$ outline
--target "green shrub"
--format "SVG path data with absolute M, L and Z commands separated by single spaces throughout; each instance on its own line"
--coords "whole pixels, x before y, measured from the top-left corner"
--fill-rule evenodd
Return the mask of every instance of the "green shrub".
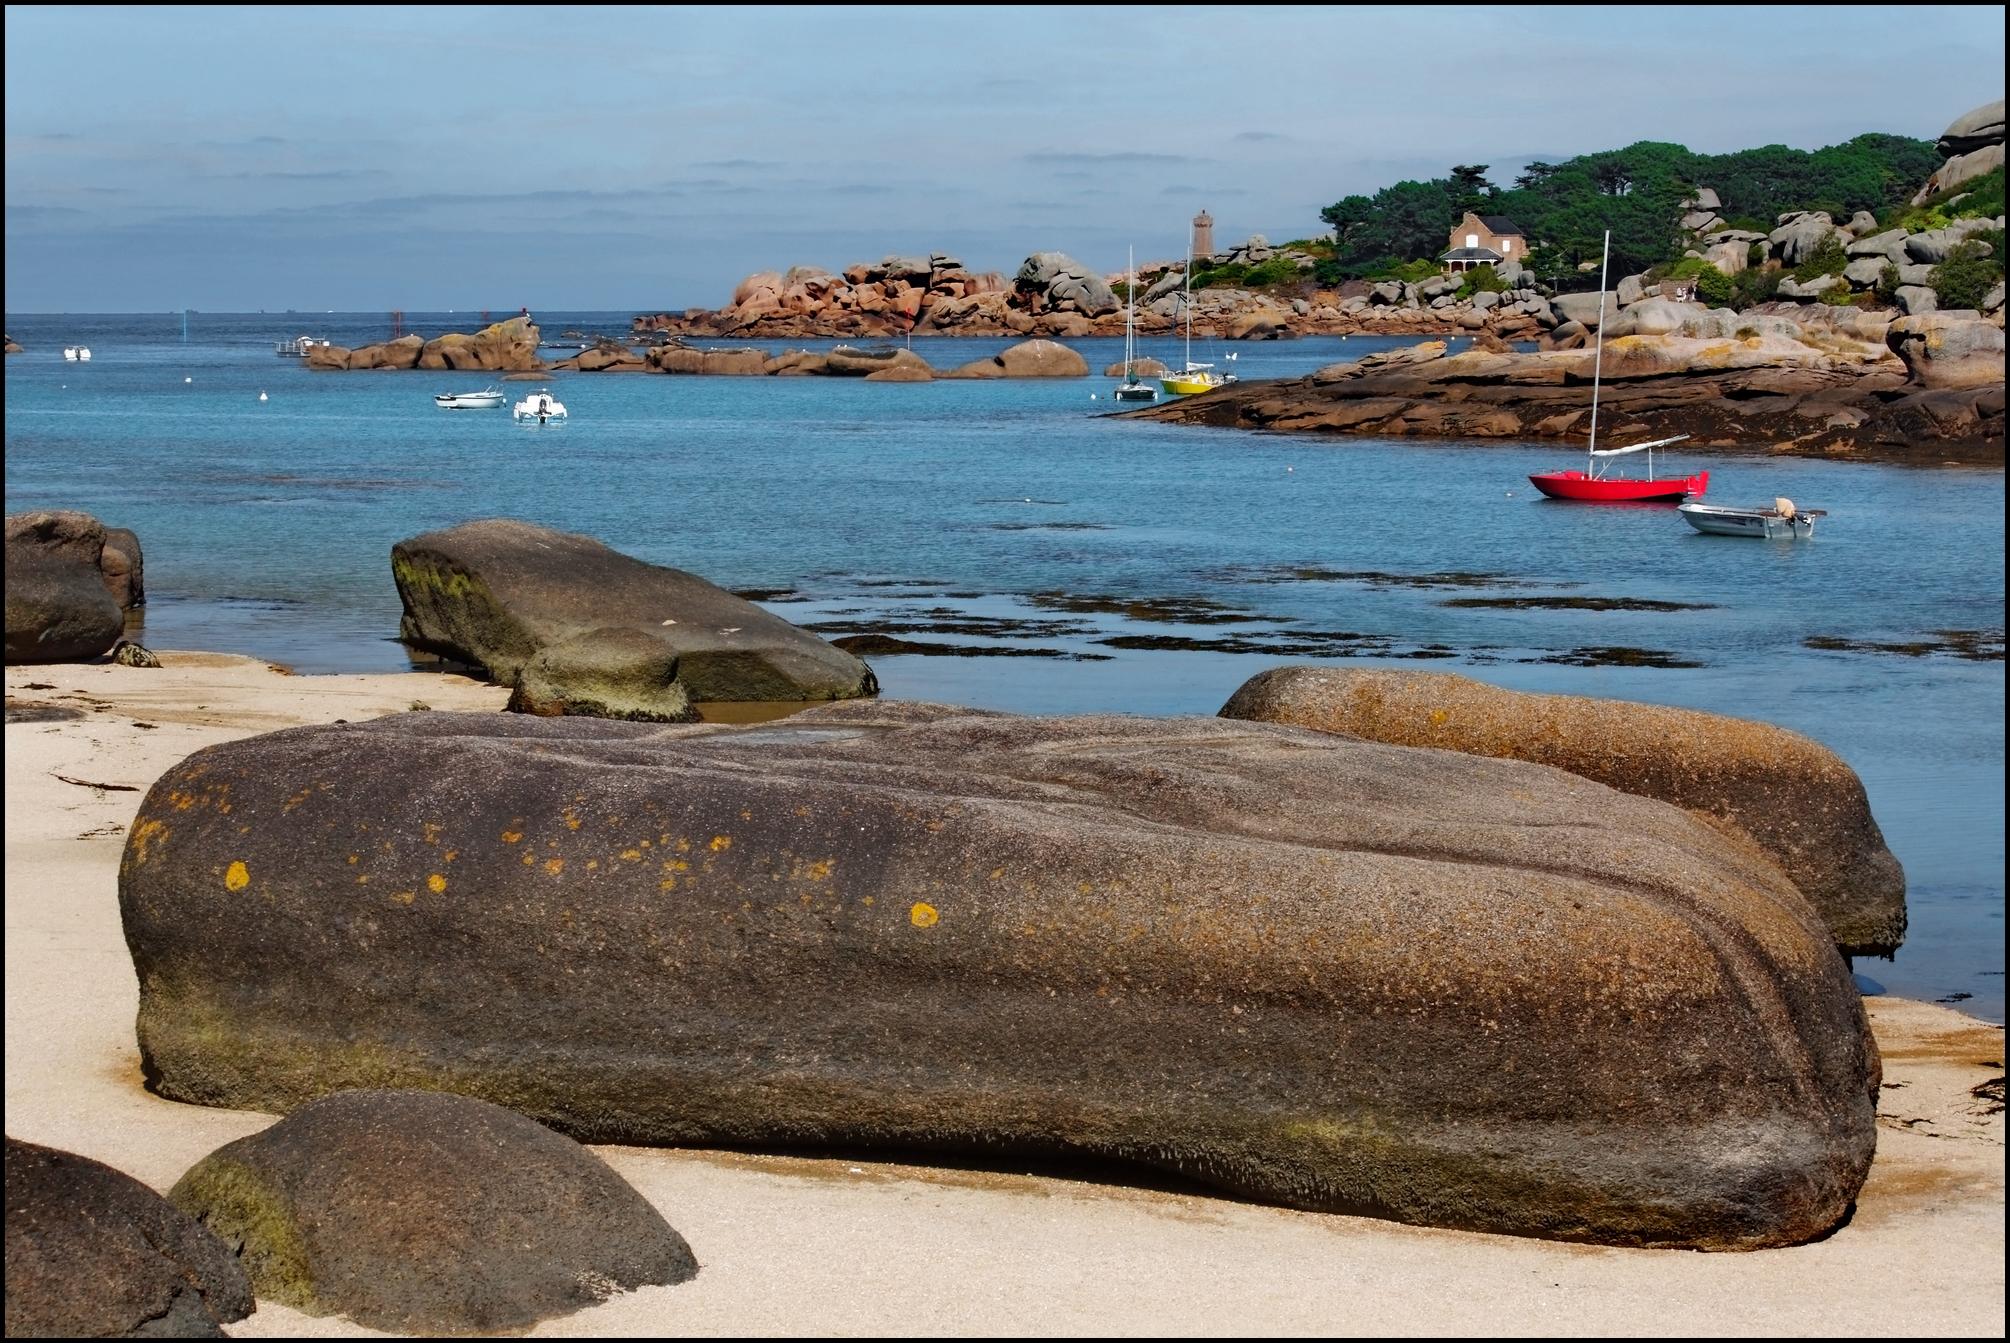
M 1943 262 L 1936 266 L 1929 275 L 1929 285 L 1942 309 L 1980 309 L 1989 290 L 2004 279 L 2004 267 L 1999 257 L 1985 254 L 1985 245 L 1972 238 L 1957 245 Z M 2002 234 L 1996 233 L 1999 244 Z
M 1757 269 L 1764 266 L 1769 256 L 1769 244 L 1763 240 L 1758 240 L 1751 243 L 1748 249 L 1747 258 L 1748 268 Z
M 1311 274 L 1316 284 L 1326 288 L 1336 288 L 1350 278 L 1346 273 L 1346 268 L 1335 259 L 1328 257 L 1318 261 Z
M 1733 279 L 1735 306 L 1743 308 L 1770 301 L 1775 297 L 1778 289 L 1784 278 L 1784 272 L 1770 269 L 1753 269 L 1742 272 Z
M 1444 273 L 1442 266 L 1438 261 L 1430 259 L 1420 259 L 1393 265 L 1371 277 L 1378 280 L 1393 279 L 1408 283 L 1418 283 Z
M 1896 302 L 1896 292 L 1902 283 L 1897 265 L 1888 261 L 1881 271 L 1878 279 L 1871 292 L 1878 302 L 1888 307 Z
M 1794 269 L 1793 276 L 1798 281 L 1805 282 L 1826 276 L 1841 275 L 1846 267 L 1849 259 L 1840 236 L 1836 230 L 1831 229 L 1825 233 L 1811 253 Z
M 1244 280 L 1247 285 L 1257 288 L 1296 283 L 1302 277 L 1294 259 L 1279 256 L 1247 269 Z
M 1698 298 L 1711 307 L 1721 307 L 1729 305 L 1734 300 L 1735 290 L 1733 279 L 1714 266 L 1706 265 L 1696 276 Z
M 1829 306 L 1839 306 L 1860 307 L 1865 306 L 1866 301 L 1874 301 L 1874 296 L 1868 293 L 1860 294 L 1854 293 L 1848 285 L 1834 287 L 1820 295 L 1818 301 Z
M 1507 291 L 1508 286 L 1491 265 L 1473 268 L 1464 273 L 1455 297 L 1462 300 L 1469 299 L 1478 292 L 1488 292 L 1499 293 Z

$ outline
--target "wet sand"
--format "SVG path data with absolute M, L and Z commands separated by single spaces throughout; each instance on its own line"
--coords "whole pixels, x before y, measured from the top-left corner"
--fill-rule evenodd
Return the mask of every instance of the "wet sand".
M 1879 997 L 1868 1004 L 1886 1064 L 1877 1158 L 1852 1222 L 1814 1245 L 1744 1254 L 1617 1250 L 1423 1228 L 1245 1204 L 1116 1167 L 929 1165 L 859 1157 L 597 1147 L 690 1240 L 703 1268 L 693 1284 L 635 1292 L 532 1331 L 539 1336 L 694 1334 L 1626 1334 L 2001 1335 L 2004 1317 L 2003 1030 L 1940 1006 Z M 6 669 L 6 1131 L 102 1160 L 162 1190 L 216 1146 L 269 1125 L 272 1116 L 168 1103 L 143 1090 L 133 1031 L 138 989 L 117 918 L 116 873 L 127 826 L 147 785 L 200 746 L 278 728 L 403 711 L 417 701 L 439 710 L 499 709 L 506 692 L 450 674 L 290 677 L 250 658 L 163 652 L 159 671 L 95 665 Z M 268 1304 L 229 1331 L 238 1336 L 368 1336 L 371 1331 Z

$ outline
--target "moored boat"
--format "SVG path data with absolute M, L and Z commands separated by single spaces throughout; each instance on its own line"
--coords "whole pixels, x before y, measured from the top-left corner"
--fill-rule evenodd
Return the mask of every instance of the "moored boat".
M 437 407 L 445 409 L 489 409 L 502 407 L 506 396 L 499 388 L 491 387 L 480 391 L 437 394 L 434 399 Z
M 1137 280 L 1133 250 L 1130 257 L 1130 269 L 1127 282 L 1126 337 L 1124 365 L 1125 378 L 1114 393 L 1114 399 L 1121 401 L 1155 401 L 1159 390 L 1139 377 L 1135 368 L 1135 303 Z
M 1826 510 L 1797 508 L 1790 499 L 1777 498 L 1771 507 L 1744 508 L 1704 504 L 1696 501 L 1684 501 L 1676 509 L 1692 527 L 1702 533 L 1764 539 L 1803 539 L 1812 537 L 1816 519 L 1826 515 Z
M 1168 395 L 1190 395 L 1209 391 L 1238 381 L 1234 375 L 1215 372 L 1212 364 L 1194 362 L 1191 357 L 1192 321 L 1191 280 L 1194 261 L 1190 246 L 1185 271 L 1182 305 L 1185 316 L 1185 356 L 1183 368 L 1177 372 L 1169 372 L 1159 378 L 1160 385 Z
M 519 422 L 535 421 L 539 426 L 552 421 L 564 421 L 567 417 L 567 411 L 564 405 L 551 396 L 548 390 L 541 390 L 530 395 L 513 406 L 513 418 Z
M 1600 273 L 1601 308 L 1594 362 L 1594 378 L 1586 468 L 1535 473 L 1527 477 L 1539 492 L 1550 498 L 1584 502 L 1638 502 L 1680 500 L 1707 492 L 1708 471 L 1677 477 L 1655 477 L 1653 466 L 1652 449 L 1687 440 L 1688 435 L 1679 435 L 1621 447 L 1601 449 L 1597 446 L 1598 405 L 1602 368 L 1604 297 L 1609 261 L 1610 229 L 1605 232 L 1604 258 Z M 1631 478 L 1608 474 L 1612 459 L 1643 451 L 1647 453 L 1645 478 Z

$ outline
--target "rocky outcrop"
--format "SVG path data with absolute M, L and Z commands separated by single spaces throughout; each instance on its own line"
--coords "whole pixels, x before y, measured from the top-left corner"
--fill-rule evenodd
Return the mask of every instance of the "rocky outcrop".
M 1906 316 L 1891 323 L 1887 337 L 1888 346 L 1904 362 L 1914 382 L 1926 388 L 1942 389 L 1997 388 L 1999 401 L 2005 373 L 2005 336 L 2002 328 L 1983 321 L 1973 311 L 1930 312 Z
M 638 1192 L 581 1145 L 501 1106 L 463 1097 L 416 1091 L 350 1090 L 316 1100 L 257 1134 L 226 1144 L 188 1171 L 169 1194 L 173 1203 L 237 1246 L 257 1296 L 315 1316 L 341 1314 L 366 1327 L 403 1334 L 491 1334 L 515 1332 L 638 1287 L 688 1282 L 699 1269 L 687 1243 Z
M 5 1141 L 5 1336 L 9 1338 L 226 1337 L 221 1325 L 245 1318 L 255 1309 L 251 1287 L 230 1246 L 138 1180 L 90 1158 L 9 1138 Z
M 1155 358 L 1142 358 L 1131 361 L 1128 369 L 1140 377 L 1160 377 L 1169 371 L 1168 367 Z M 1121 378 L 1126 375 L 1127 369 L 1125 362 L 1121 360 L 1106 367 L 1104 377 Z
M 306 352 L 306 367 L 325 370 L 407 369 L 508 372 L 538 372 L 547 369 L 537 355 L 540 340 L 539 329 L 525 316 L 491 324 L 475 334 L 450 333 L 428 341 L 417 335 L 405 335 L 386 342 L 351 349 L 333 345 L 315 345 Z
M 755 273 L 738 284 L 727 307 L 639 316 L 632 322 L 635 335 L 666 333 L 681 337 L 898 337 L 904 335 L 1075 337 L 1122 335 L 1127 316 L 1116 286 L 1131 281 L 1128 275 L 1101 276 L 1062 252 L 1040 252 L 1028 257 L 1012 277 L 968 272 L 954 256 L 889 257 L 878 263 L 849 266 L 839 276 L 811 267 Z M 1555 321 L 1546 301 L 1519 266 L 1501 268 L 1512 288 L 1493 299 L 1457 300 L 1461 277 L 1437 277 L 1418 284 L 1348 285 L 1337 291 L 1316 289 L 1308 276 L 1295 296 L 1212 285 L 1185 294 L 1183 263 L 1155 262 L 1139 268 L 1136 325 L 1146 335 L 1183 329 L 1191 305 L 1195 334 L 1214 339 L 1269 339 L 1291 334 L 1359 332 L 1430 333 L 1483 329 L 1506 339 L 1532 339 Z M 1273 249 L 1259 235 L 1231 251 L 1226 264 L 1263 264 L 1283 257 L 1307 272 L 1316 264 L 1310 255 L 1290 248 Z
M 1368 671 L 1297 666 L 1267 670 L 1243 685 L 1220 712 L 1224 718 L 1286 724 L 1402 746 L 1429 747 L 1551 766 L 1624 792 L 1675 804 L 1754 841 L 1809 900 L 1845 955 L 1889 955 L 1902 943 L 1907 922 L 1904 874 L 1873 819 L 1861 780 L 1834 752 L 1803 736 L 1771 725 L 1695 711 L 1605 699 L 1510 691 L 1454 674 Z
M 132 530 L 123 528 L 108 528 L 100 559 L 100 568 L 106 587 L 122 610 L 129 611 L 145 604 L 143 554 L 137 535 Z
M 1938 388 L 1909 378 L 1907 365 L 1884 348 L 1889 316 L 1822 307 L 1789 315 L 1686 308 L 1672 331 L 1606 339 L 1599 427 L 1601 441 L 1616 444 L 1683 433 L 1711 451 L 2002 464 L 2004 458 L 2001 364 L 1993 384 Z M 1581 448 L 1588 430 L 1593 356 L 1583 349 L 1500 355 L 1475 349 L 1447 356 L 1441 343 L 1429 342 L 1403 362 L 1368 360 L 1324 368 L 1306 378 L 1242 384 L 1127 414 L 1147 419 L 1248 428 L 1486 439 L 1556 439 Z M 1668 312 L 1649 301 L 1638 321 L 1670 325 Z
M 1942 135 L 1936 146 L 1946 160 L 1928 179 L 1914 198 L 1915 206 L 2004 165 L 2005 130 L 2004 125 L 2005 103 L 2000 100 L 1974 109 L 1955 120 Z
M 989 358 L 970 362 L 942 375 L 946 377 L 977 378 L 1023 378 L 1082 377 L 1088 374 L 1088 363 L 1078 352 L 1050 340 L 1036 339 L 1014 345 Z
M 200 750 L 157 782 L 132 825 L 119 899 L 142 996 L 138 1032 L 149 1085 L 177 1101 L 283 1111 L 359 1080 L 479 1095 L 595 1142 L 828 1145 L 1091 1155 L 1166 1167 L 1232 1192 L 1300 1207 L 1603 1243 L 1746 1248 L 1820 1236 L 1844 1216 L 1871 1160 L 1878 1066 L 1856 990 L 1809 903 L 1753 845 L 1676 808 L 1538 766 L 1214 719 L 1026 718 L 911 705 L 849 704 L 745 729 L 428 712 L 275 733 Z
M 97 657 L 110 649 L 123 632 L 125 616 L 102 567 L 107 531 L 95 517 L 75 511 L 38 511 L 5 517 L 5 660 L 7 664 L 76 661 Z
M 851 655 L 690 573 L 637 561 L 594 540 L 508 519 L 490 519 L 413 537 L 392 547 L 392 569 L 404 608 L 400 637 L 413 646 L 484 669 L 499 683 L 516 689 L 511 708 L 542 715 L 570 714 L 686 722 L 703 702 L 829 700 L 877 693 L 872 669 Z

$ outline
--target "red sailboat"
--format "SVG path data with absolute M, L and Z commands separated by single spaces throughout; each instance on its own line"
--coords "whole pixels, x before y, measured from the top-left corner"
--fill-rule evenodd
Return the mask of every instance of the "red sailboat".
M 1602 367 L 1602 348 L 1605 286 L 1609 261 L 1610 233 L 1607 229 L 1600 280 L 1601 308 L 1595 357 L 1591 426 L 1586 469 L 1533 473 L 1528 479 L 1543 494 L 1552 498 L 1592 502 L 1630 502 L 1679 499 L 1706 493 L 1708 471 L 1682 477 L 1655 478 L 1653 470 L 1652 449 L 1685 440 L 1686 434 L 1616 448 L 1600 449 L 1596 446 L 1598 398 Z M 1643 451 L 1648 453 L 1645 478 L 1630 478 L 1608 474 L 1611 459 Z

